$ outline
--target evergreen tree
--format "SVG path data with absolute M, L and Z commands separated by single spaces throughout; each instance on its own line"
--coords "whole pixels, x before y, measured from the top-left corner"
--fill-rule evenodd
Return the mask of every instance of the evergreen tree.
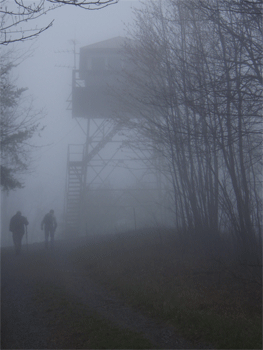
M 41 131 L 39 120 L 41 116 L 39 112 L 34 112 L 32 105 L 27 102 L 24 95 L 26 88 L 20 88 L 16 87 L 12 80 L 11 72 L 15 65 L 7 60 L 3 55 L 0 60 L 0 131 L 1 165 L 1 186 L 2 190 L 13 190 L 17 188 L 22 188 L 23 184 L 20 179 L 21 174 L 27 172 L 31 163 L 31 153 L 33 145 L 28 141 L 37 133 Z

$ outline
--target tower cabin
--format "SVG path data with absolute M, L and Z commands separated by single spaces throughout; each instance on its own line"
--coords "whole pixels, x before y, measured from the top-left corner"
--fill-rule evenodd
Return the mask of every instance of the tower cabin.
M 121 77 L 120 73 L 124 67 L 124 62 L 122 50 L 125 40 L 122 36 L 103 41 L 80 48 L 79 67 L 79 71 L 73 71 L 72 103 L 72 116 L 86 118 L 109 118 L 120 106 L 121 100 L 118 96 L 118 88 L 120 85 Z

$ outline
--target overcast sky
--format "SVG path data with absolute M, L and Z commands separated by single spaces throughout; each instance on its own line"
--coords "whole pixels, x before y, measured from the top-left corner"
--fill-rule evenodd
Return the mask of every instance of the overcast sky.
M 46 115 L 42 122 L 46 127 L 39 142 L 43 146 L 36 154 L 35 172 L 25 178 L 25 189 L 11 192 L 8 199 L 8 214 L 12 215 L 19 209 L 32 223 L 36 218 L 36 212 L 44 214 L 53 207 L 59 220 L 62 216 L 63 210 L 66 170 L 67 144 L 72 143 L 80 143 L 85 141 L 85 136 L 76 122 L 71 116 L 71 111 L 67 110 L 68 104 L 67 100 L 70 96 L 71 90 L 71 79 L 74 60 L 72 40 L 77 40 L 77 53 L 81 47 L 117 36 L 125 36 L 127 24 L 132 23 L 133 13 L 132 8 L 140 5 L 138 1 L 120 0 L 118 4 L 110 6 L 100 10 L 91 11 L 75 8 L 71 6 L 65 6 L 44 16 L 39 21 L 39 26 L 47 24 L 50 20 L 55 19 L 53 26 L 48 30 L 40 35 L 33 43 L 34 50 L 32 56 L 28 58 L 18 67 L 17 74 L 18 78 L 17 85 L 21 87 L 28 87 L 27 93 L 35 98 L 34 108 L 45 108 Z M 17 44 L 18 48 L 27 51 L 33 41 Z

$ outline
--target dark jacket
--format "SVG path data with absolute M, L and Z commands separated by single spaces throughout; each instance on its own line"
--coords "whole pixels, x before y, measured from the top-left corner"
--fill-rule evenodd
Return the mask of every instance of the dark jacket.
M 23 234 L 25 233 L 25 225 L 27 225 L 29 224 L 27 218 L 21 215 L 17 214 L 15 214 L 11 219 L 10 221 L 9 230 L 14 233 L 18 233 Z
M 55 216 L 50 213 L 47 213 L 44 217 L 41 223 L 41 227 L 43 230 L 43 226 L 45 226 L 45 230 L 51 230 L 55 231 L 57 226 L 57 224 Z

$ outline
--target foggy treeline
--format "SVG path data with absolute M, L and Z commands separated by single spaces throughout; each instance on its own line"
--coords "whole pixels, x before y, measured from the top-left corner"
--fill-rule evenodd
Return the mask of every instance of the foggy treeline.
M 135 25 L 129 32 L 131 39 L 127 44 L 125 50 L 126 59 L 130 61 L 133 73 L 125 72 L 130 85 L 126 91 L 127 102 L 136 113 L 136 118 L 125 117 L 122 113 L 119 120 L 122 124 L 135 130 L 137 135 L 136 144 L 142 147 L 151 147 L 157 155 L 163 159 L 161 170 L 171 182 L 174 201 L 174 216 L 177 227 L 184 233 L 189 233 L 195 238 L 203 241 L 216 243 L 223 234 L 233 245 L 242 261 L 259 263 L 261 258 L 262 238 L 262 162 L 261 158 L 262 144 L 261 132 L 262 104 L 262 1 L 235 1 L 231 0 L 193 1 L 168 0 L 157 2 L 146 2 L 142 9 L 136 11 Z

